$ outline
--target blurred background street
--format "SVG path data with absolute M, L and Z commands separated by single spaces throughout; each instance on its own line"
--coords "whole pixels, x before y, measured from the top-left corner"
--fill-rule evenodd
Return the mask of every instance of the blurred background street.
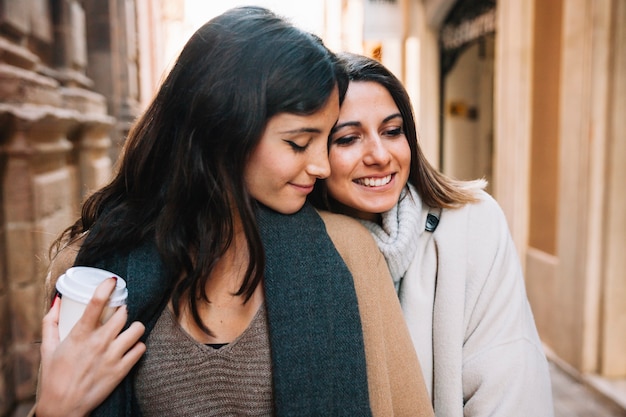
M 626 416 L 626 410 L 622 407 L 617 405 L 611 400 L 606 398 L 601 394 L 585 385 L 568 374 L 554 364 L 550 362 L 553 388 L 555 411 L 555 417 L 621 417 Z
M 42 285 L 48 261 L 48 248 L 57 234 L 75 220 L 84 197 L 107 183 L 132 122 L 140 115 L 185 41 L 204 22 L 234 5 L 263 4 L 320 36 L 332 50 L 358 52 L 379 59 L 404 82 L 413 102 L 421 145 L 431 163 L 447 174 L 462 179 L 486 178 L 489 191 L 503 208 L 524 269 L 527 291 L 541 338 L 551 359 L 556 416 L 626 416 L 626 196 L 623 185 L 626 171 L 626 1 L 620 0 L 249 0 L 0 0 L 0 235 L 0 417 L 23 416 L 34 398 L 39 360 L 40 323 L 44 307 Z

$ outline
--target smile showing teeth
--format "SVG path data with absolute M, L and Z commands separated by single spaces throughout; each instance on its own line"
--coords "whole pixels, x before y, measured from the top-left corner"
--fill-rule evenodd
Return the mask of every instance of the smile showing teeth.
M 372 178 L 374 177 L 366 178 L 360 178 L 355 180 L 355 182 L 361 185 L 369 187 L 379 187 L 387 184 L 391 181 L 392 175 L 387 175 L 387 176 L 380 178 Z

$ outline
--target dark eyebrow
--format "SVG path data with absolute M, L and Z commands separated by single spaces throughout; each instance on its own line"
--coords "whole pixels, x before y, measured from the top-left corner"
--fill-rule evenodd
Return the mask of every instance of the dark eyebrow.
M 396 113 L 386 117 L 383 121 L 384 123 L 395 118 L 402 118 L 402 115 L 400 113 Z
M 306 128 L 301 128 L 292 130 L 282 131 L 278 133 L 280 134 L 291 134 L 312 133 L 321 133 L 321 129 L 316 128 L 312 128 L 304 127 Z
M 361 126 L 361 123 L 356 121 L 349 121 L 351 122 L 347 122 L 340 124 L 336 124 L 331 130 L 331 134 L 344 127 L 348 126 L 352 126 L 357 127 Z

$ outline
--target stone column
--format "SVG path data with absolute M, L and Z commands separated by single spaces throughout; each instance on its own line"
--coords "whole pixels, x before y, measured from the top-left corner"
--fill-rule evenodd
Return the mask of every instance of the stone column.
M 68 223 L 71 217 L 67 209 L 72 199 L 72 194 L 67 188 L 68 171 L 63 167 L 62 157 L 72 147 L 64 137 L 64 132 L 72 122 L 69 112 L 53 108 L 0 108 L 0 114 L 9 115 L 13 126 L 9 139 L 3 149 L 5 164 L 3 179 L 3 197 L 5 217 L 6 273 L 9 302 L 11 351 L 9 356 L 13 358 L 15 395 L 18 399 L 33 396 L 39 361 L 39 347 L 37 341 L 41 339 L 40 331 L 42 312 L 41 295 L 47 250 L 54 228 L 46 228 L 52 223 Z
M 619 170 L 608 164 L 620 151 L 619 141 L 623 141 L 623 132 L 611 132 L 610 117 L 624 118 L 611 106 L 611 98 L 623 85 L 624 76 L 613 72 L 613 58 L 621 55 L 614 50 L 624 51 L 615 41 L 613 25 L 621 26 L 616 17 L 619 0 L 572 0 L 563 3 L 562 59 L 561 72 L 559 136 L 558 229 L 557 253 L 559 257 L 556 286 L 559 297 L 551 303 L 556 319 L 553 340 L 556 354 L 582 372 L 598 372 L 603 361 L 620 365 L 610 371 L 604 366 L 606 373 L 626 375 L 625 362 L 616 355 L 622 356 L 626 347 L 624 338 L 611 336 L 618 333 L 617 324 L 624 330 L 623 319 L 626 309 L 619 292 L 623 294 L 624 286 L 617 281 L 613 267 L 623 266 L 624 252 L 617 255 L 609 244 L 619 229 L 615 229 L 624 219 L 623 213 L 616 215 L 615 208 L 623 207 L 623 186 L 613 186 L 615 179 L 623 180 Z M 623 227 L 618 239 L 624 239 Z M 623 270 L 618 273 L 623 284 Z M 609 309 L 602 310 L 604 302 Z
M 76 220 L 81 201 L 88 192 L 103 185 L 110 178 L 111 164 L 107 153 L 110 142 L 108 132 L 116 121 L 108 114 L 105 97 L 89 90 L 94 83 L 83 74 L 86 62 L 84 24 L 84 14 L 80 1 L 55 2 L 53 11 L 49 10 L 47 0 L 0 1 L 0 205 L 0 325 L 0 415 L 7 415 L 17 403 L 30 400 L 34 397 L 39 364 L 39 342 L 41 338 L 41 321 L 43 310 L 43 282 L 48 263 L 48 248 L 60 232 Z M 52 37 L 52 19 L 57 25 Z
M 116 122 L 109 135 L 113 142 L 110 154 L 112 159 L 116 160 L 131 125 L 139 113 L 139 81 L 137 27 L 137 20 L 135 2 L 127 0 L 84 0 L 84 5 L 86 13 L 87 29 L 87 52 L 88 56 L 87 75 L 95 82 L 95 90 L 106 98 L 109 112 L 116 118 Z
M 75 110 L 80 115 L 79 123 L 69 133 L 68 139 L 73 143 L 72 159 L 78 170 L 78 176 L 81 181 L 76 184 L 75 193 L 79 196 L 81 202 L 92 192 L 106 184 L 111 176 L 111 160 L 109 153 L 112 143 L 110 133 L 115 124 L 115 118 L 106 114 L 107 106 L 105 96 L 80 88 L 71 87 L 62 89 L 62 97 L 68 108 Z M 78 206 L 75 210 L 78 214 Z
M 602 260 L 605 274 L 602 298 L 604 302 L 601 313 L 603 319 L 600 346 L 601 351 L 600 374 L 610 377 L 626 378 L 626 303 L 626 280 L 625 276 L 626 266 L 626 198 L 624 192 L 624 180 L 626 176 L 626 117 L 626 44 L 626 1 L 613 0 L 610 13 L 612 21 L 609 72 L 609 90 L 607 132 L 608 139 L 607 162 L 607 193 L 605 215 L 604 239 L 605 249 Z

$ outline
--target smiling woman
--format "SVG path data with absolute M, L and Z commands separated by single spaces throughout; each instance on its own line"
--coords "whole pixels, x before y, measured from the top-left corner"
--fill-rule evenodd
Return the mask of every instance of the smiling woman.
M 385 258 L 395 285 L 414 344 L 422 365 L 423 373 L 437 415 L 474 417 L 491 415 L 504 416 L 553 416 L 553 409 L 548 368 L 525 291 L 521 267 L 503 214 L 497 203 L 483 191 L 485 181 L 460 182 L 439 173 L 426 160 L 419 145 L 409 97 L 399 80 L 379 62 L 367 57 L 342 53 L 341 58 L 350 80 L 338 121 L 329 138 L 329 155 L 331 175 L 317 184 L 311 199 L 318 206 L 356 217 L 369 229 Z
M 383 86 L 374 82 L 351 82 L 342 106 L 341 115 L 330 137 L 329 159 L 332 167 L 332 175 L 326 182 L 329 191 L 340 205 L 343 211 L 357 217 L 375 220 L 379 213 L 387 211 L 396 204 L 409 176 L 411 156 L 408 142 L 404 133 L 403 120 L 391 96 Z

